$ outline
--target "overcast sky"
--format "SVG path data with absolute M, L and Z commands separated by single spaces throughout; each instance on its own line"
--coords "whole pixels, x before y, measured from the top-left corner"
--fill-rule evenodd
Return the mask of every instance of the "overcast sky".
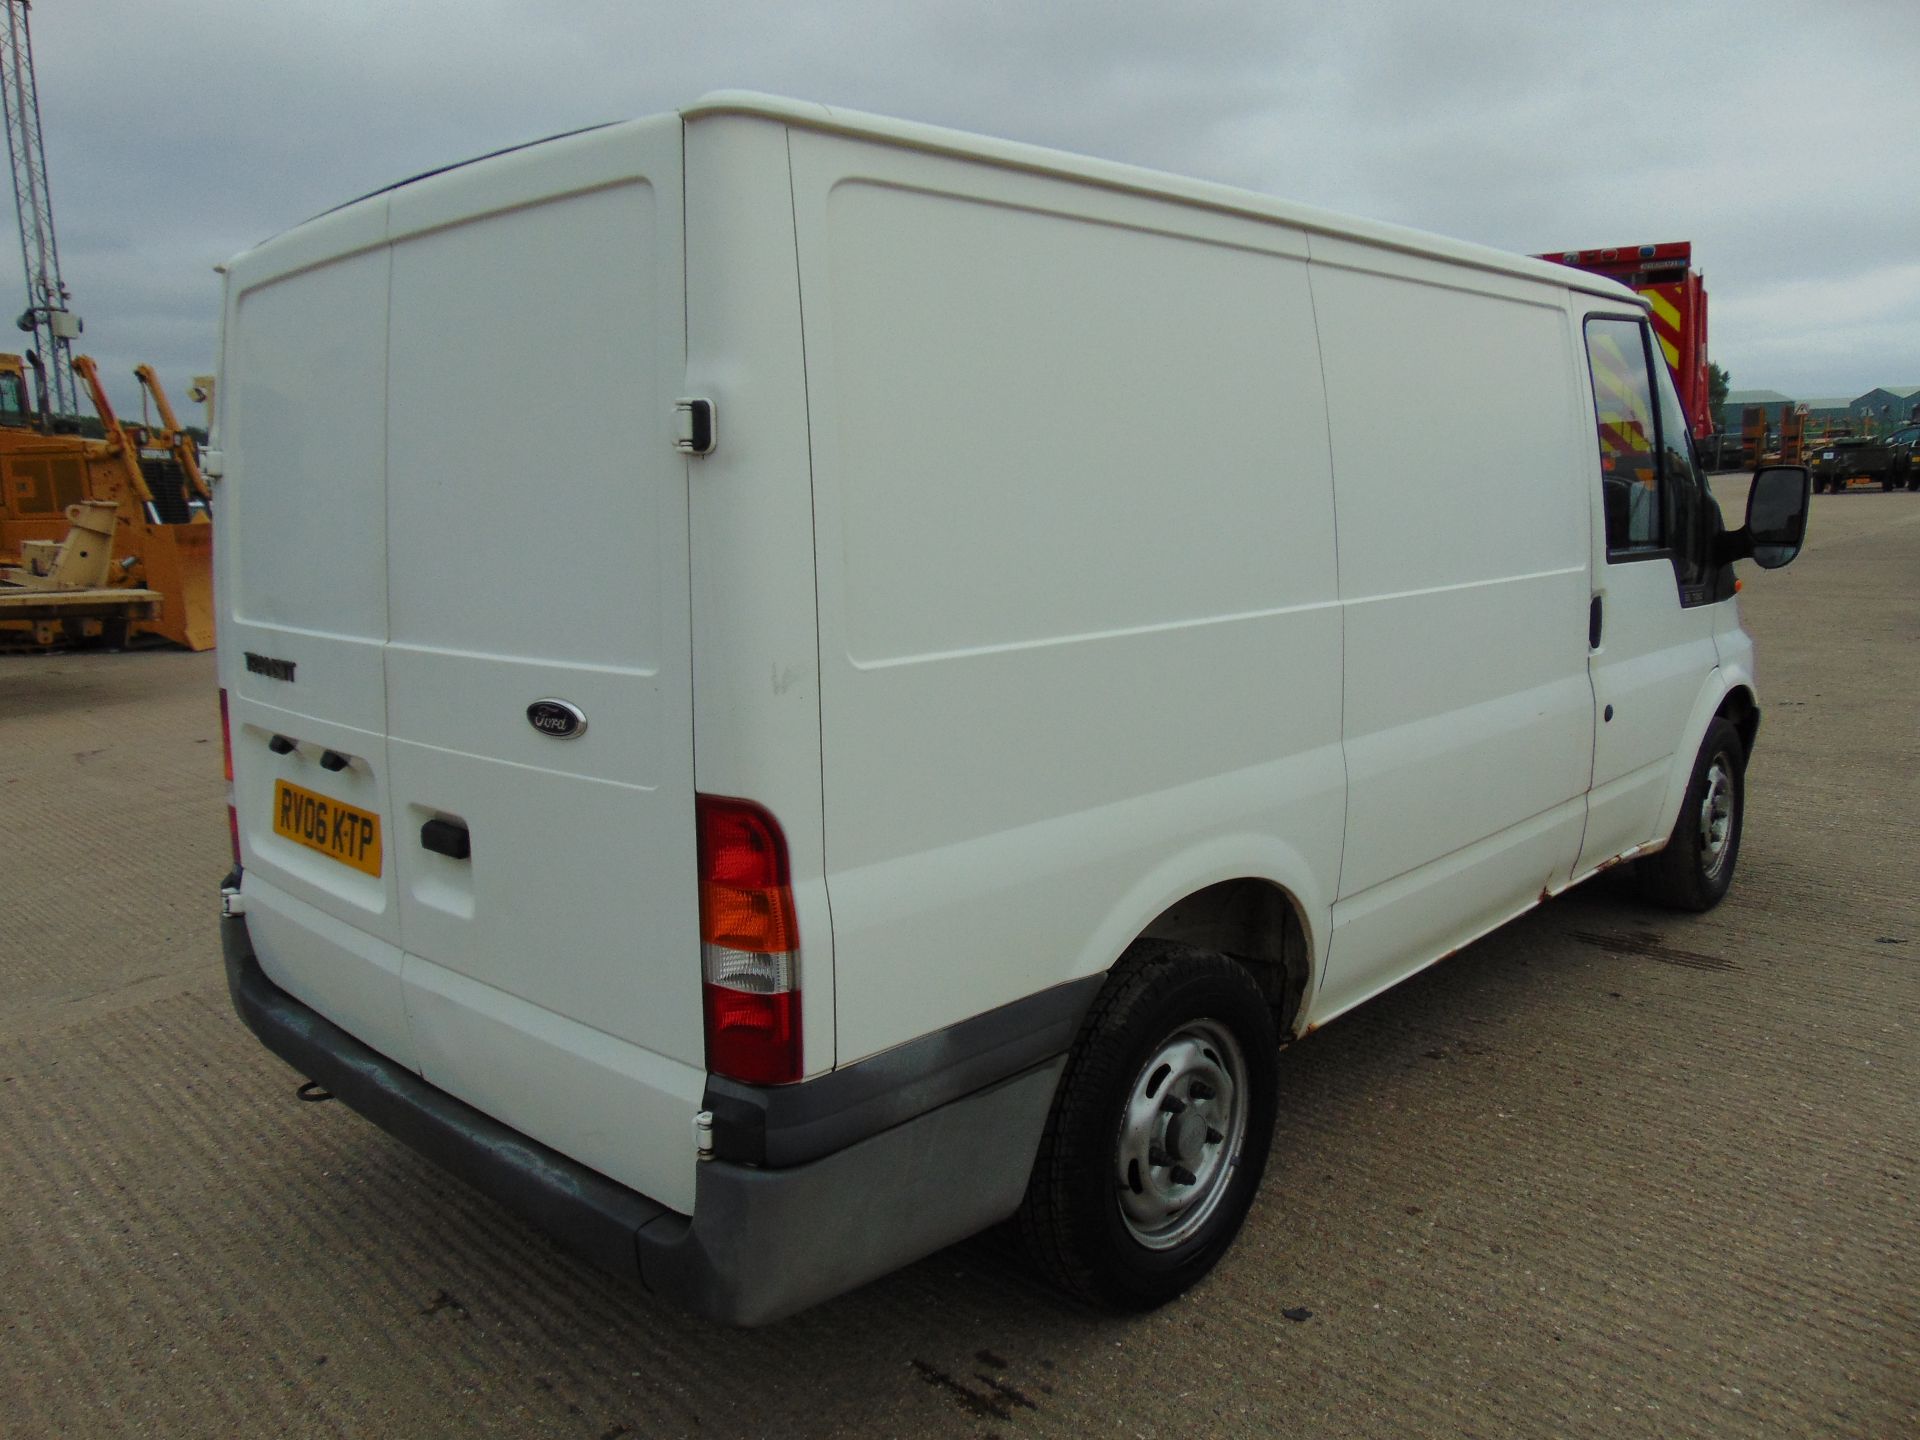
M 137 409 L 131 366 L 151 360 L 184 410 L 188 376 L 213 368 L 219 291 L 212 265 L 331 206 L 422 170 L 583 125 L 659 112 L 721 87 L 765 90 L 1137 163 L 1525 252 L 1689 239 L 1711 294 L 1711 352 L 1739 388 L 1771 387 L 1799 396 L 1852 396 L 1877 385 L 1920 386 L 1920 0 L 1621 0 L 1425 3 L 1420 0 L 983 0 L 974 4 L 868 0 L 763 0 L 705 5 L 538 0 L 36 0 L 31 13 L 45 140 L 65 278 L 117 403 Z

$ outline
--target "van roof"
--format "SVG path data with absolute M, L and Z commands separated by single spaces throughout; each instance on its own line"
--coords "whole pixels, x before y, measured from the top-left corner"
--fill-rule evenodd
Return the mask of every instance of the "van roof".
M 939 154 L 961 157 L 1252 217 L 1274 220 L 1308 232 L 1336 236 L 1641 305 L 1646 303 L 1624 284 L 1585 271 L 1411 228 L 1344 215 L 1235 187 L 1022 143 L 747 90 L 720 90 L 704 95 L 678 112 L 687 120 L 723 115 L 742 115 Z
M 1646 307 L 1646 301 L 1618 282 L 1581 270 L 1411 228 L 1340 214 L 1231 186 L 1043 147 L 747 90 L 712 91 L 677 111 L 684 121 L 729 114 L 756 117 L 789 125 L 968 159 L 1245 216 L 1276 221 L 1304 231 L 1343 238 Z M 594 130 L 619 128 L 622 121 L 576 129 L 451 164 L 375 189 L 361 201 L 452 170 Z M 321 214 L 350 208 L 354 200 Z

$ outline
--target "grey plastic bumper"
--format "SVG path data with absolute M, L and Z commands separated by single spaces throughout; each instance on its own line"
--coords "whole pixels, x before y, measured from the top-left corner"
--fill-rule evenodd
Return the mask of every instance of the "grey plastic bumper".
M 1097 985 L 1054 996 L 1046 1024 L 1018 1047 L 1024 1068 L 805 1163 L 773 1169 L 715 1159 L 698 1166 L 694 1215 L 684 1217 L 494 1120 L 370 1048 L 273 984 L 257 964 L 243 916 L 226 916 L 220 922 L 229 987 L 238 1014 L 265 1045 L 297 1070 L 437 1164 L 513 1209 L 586 1258 L 710 1319 L 739 1326 L 767 1323 L 834 1296 L 992 1225 L 1018 1208 L 1077 1017 Z M 1067 1036 L 1052 1057 L 1031 1061 L 1034 1046 L 1051 1047 L 1056 1032 Z

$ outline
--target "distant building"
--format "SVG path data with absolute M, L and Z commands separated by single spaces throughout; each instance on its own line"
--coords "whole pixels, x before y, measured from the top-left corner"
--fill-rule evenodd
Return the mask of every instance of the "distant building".
M 1856 420 L 1871 419 L 1877 428 L 1883 429 L 1898 426 L 1920 418 L 1920 386 L 1907 387 L 1875 388 L 1849 402 L 1849 415 Z
M 1877 431 L 1920 419 L 1920 386 L 1877 388 L 1857 397 L 1792 397 L 1771 389 L 1731 390 L 1720 410 L 1720 428 L 1723 433 L 1737 435 L 1741 428 L 1744 408 L 1757 404 L 1766 410 L 1769 429 L 1777 431 L 1781 407 L 1792 404 L 1806 407 L 1808 432 L 1817 433 L 1831 426 L 1850 425 L 1857 429 L 1870 419 Z
M 1846 424 L 1852 417 L 1851 409 L 1853 402 L 1847 397 L 1812 398 L 1802 402 L 1808 408 L 1808 433 L 1817 433 L 1825 428 Z
M 1720 409 L 1720 432 L 1736 435 L 1740 434 L 1744 409 L 1749 406 L 1762 406 L 1767 410 L 1769 426 L 1777 425 L 1780 406 L 1793 403 L 1792 398 L 1774 390 L 1755 389 L 1751 390 L 1730 390 Z

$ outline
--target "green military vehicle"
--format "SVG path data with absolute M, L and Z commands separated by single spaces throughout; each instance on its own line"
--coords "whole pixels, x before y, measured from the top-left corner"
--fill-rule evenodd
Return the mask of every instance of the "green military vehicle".
M 1910 427 L 1885 438 L 1853 436 L 1831 437 L 1809 447 L 1808 458 L 1815 492 L 1841 493 L 1851 488 L 1864 488 L 1877 482 L 1884 492 L 1920 486 L 1920 473 L 1914 468 L 1914 440 L 1920 427 Z

